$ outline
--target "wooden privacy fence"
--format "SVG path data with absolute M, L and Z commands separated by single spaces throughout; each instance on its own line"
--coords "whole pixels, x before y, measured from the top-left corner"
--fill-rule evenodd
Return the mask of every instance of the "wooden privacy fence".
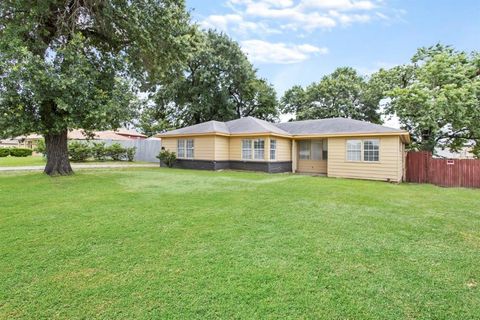
M 409 152 L 407 155 L 407 168 L 406 179 L 408 182 L 423 183 L 430 183 L 441 186 L 448 187 L 457 187 L 480 188 L 480 160 L 468 159 L 441 159 L 433 158 L 431 152 Z

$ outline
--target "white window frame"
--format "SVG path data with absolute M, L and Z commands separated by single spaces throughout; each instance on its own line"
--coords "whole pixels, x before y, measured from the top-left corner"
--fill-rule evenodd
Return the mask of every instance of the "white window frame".
M 185 157 L 185 148 L 186 140 L 184 139 L 178 139 L 177 142 L 177 158 L 182 159 L 186 158 Z
M 375 163 L 379 163 L 380 161 L 380 139 L 350 139 L 346 140 L 346 147 L 345 145 L 346 150 L 345 159 L 349 162 L 358 162 Z M 376 150 L 373 149 L 374 153 L 376 151 L 378 154 L 377 160 L 365 160 L 365 142 L 372 142 L 370 141 L 375 141 L 377 146 Z M 349 143 L 351 144 L 352 142 L 356 142 L 360 144 L 360 149 L 354 149 L 356 150 L 349 149 Z M 360 155 L 359 159 L 349 159 L 349 155 L 354 151 L 360 153 Z M 369 151 L 371 150 L 366 150 Z
M 363 143 L 362 140 L 356 139 L 348 139 L 350 140 L 346 140 L 346 160 L 348 161 L 357 162 L 361 162 L 362 160 L 362 147 Z M 349 156 L 354 154 L 358 154 L 358 155 L 359 156 L 354 158 Z
M 363 161 L 367 162 L 371 162 L 376 163 L 380 161 L 380 140 L 378 139 L 365 139 L 367 140 L 363 140 L 363 149 L 362 151 Z M 365 156 L 366 152 L 370 152 L 372 154 L 369 154 L 375 156 L 375 152 L 376 154 L 376 160 L 366 160 L 366 158 Z M 372 146 L 375 148 L 366 150 L 365 148 L 365 143 L 368 142 L 373 142 Z
M 270 160 L 276 160 L 277 154 L 276 155 L 277 147 L 277 140 L 273 139 L 270 139 Z
M 251 160 L 253 156 L 252 143 L 252 139 L 242 139 L 241 141 L 242 147 L 241 156 L 242 160 Z M 245 156 L 248 154 L 250 156 Z
M 194 139 L 188 139 L 186 140 L 185 149 L 185 155 L 186 159 L 194 159 Z
M 265 160 L 265 139 L 255 139 L 253 142 L 253 156 L 254 160 Z M 263 145 L 263 147 L 260 147 L 260 145 Z
M 194 139 L 178 139 L 177 142 L 177 158 L 182 159 L 194 159 Z M 191 145 L 191 147 L 188 146 Z

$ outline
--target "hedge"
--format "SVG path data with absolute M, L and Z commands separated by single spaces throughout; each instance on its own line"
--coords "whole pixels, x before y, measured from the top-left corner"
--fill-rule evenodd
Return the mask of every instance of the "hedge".
M 6 157 L 10 155 L 10 152 L 8 148 L 0 148 L 0 157 Z
M 33 152 L 31 149 L 23 148 L 11 148 L 10 151 L 10 156 L 15 157 L 24 157 L 31 156 Z

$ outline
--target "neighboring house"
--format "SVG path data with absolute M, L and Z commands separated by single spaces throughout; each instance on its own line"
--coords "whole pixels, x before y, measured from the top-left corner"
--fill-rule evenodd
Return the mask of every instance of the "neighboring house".
M 75 129 L 68 132 L 68 140 L 92 140 L 115 141 L 121 141 L 142 140 L 148 137 L 133 130 L 123 129 L 119 129 L 115 131 L 111 130 L 101 131 L 95 131 L 93 138 L 90 138 L 85 134 L 83 130 Z M 43 139 L 42 135 L 35 134 L 31 134 L 27 136 L 14 138 L 18 141 L 18 146 L 29 148 L 31 149 L 35 148 L 39 140 Z
M 6 148 L 17 147 L 19 142 L 19 141 L 15 139 L 2 139 L 4 140 L 0 140 L 0 147 L 8 147 Z
M 400 182 L 403 178 L 405 169 L 405 145 L 410 140 L 408 132 L 357 120 L 339 118 L 299 121 L 275 124 L 251 117 L 247 117 L 226 122 L 211 121 L 156 135 L 162 139 L 162 149 L 173 151 L 177 154 L 176 167 L 213 170 L 226 169 L 234 169 L 273 172 L 299 172 L 321 174 L 331 177 L 357 178 Z
M 434 152 L 434 157 L 452 159 L 475 159 L 475 155 L 472 152 L 473 147 L 471 146 L 467 146 L 463 148 L 462 148 L 457 152 L 451 152 L 450 150 L 446 149 L 442 150 L 441 148 L 436 148 Z

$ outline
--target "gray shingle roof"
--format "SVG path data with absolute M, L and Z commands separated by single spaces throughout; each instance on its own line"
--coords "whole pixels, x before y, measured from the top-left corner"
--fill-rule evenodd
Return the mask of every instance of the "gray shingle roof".
M 357 120 L 342 118 L 334 118 L 313 120 L 297 121 L 274 124 L 269 122 L 252 117 L 247 117 L 225 122 L 211 121 L 167 132 L 161 135 L 163 136 L 183 134 L 193 134 L 218 133 L 231 134 L 254 133 L 272 133 L 284 135 L 337 134 L 360 133 L 401 133 L 401 130 Z
M 252 117 L 247 117 L 225 122 L 231 134 L 250 133 L 274 133 L 286 135 L 289 135 L 289 133 L 278 127 L 274 124 L 263 120 Z
M 396 132 L 400 133 L 404 130 L 397 129 L 362 121 L 344 118 L 330 118 L 326 119 L 309 120 L 288 122 L 276 124 L 276 126 L 284 130 L 293 135 L 325 134 L 361 133 L 392 133 Z
M 221 122 L 212 120 L 210 121 L 182 128 L 166 132 L 165 135 L 189 134 L 194 134 L 211 133 L 215 132 L 229 134 L 229 130 L 227 127 L 225 122 Z

